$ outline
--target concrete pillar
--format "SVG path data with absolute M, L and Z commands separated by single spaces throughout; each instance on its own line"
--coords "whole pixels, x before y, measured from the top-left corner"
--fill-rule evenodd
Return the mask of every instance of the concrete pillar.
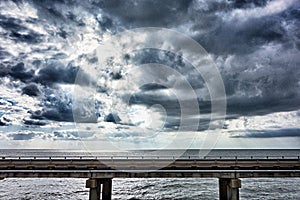
M 225 178 L 220 178 L 219 181 L 219 199 L 222 200 L 239 200 L 239 188 L 241 188 L 241 180 L 239 179 L 233 178 L 235 179 Z
M 230 179 L 220 178 L 219 179 L 219 199 L 221 200 L 225 200 L 229 199 L 226 197 L 228 196 L 227 193 L 227 189 L 228 183 Z
M 112 180 L 111 178 L 95 179 L 91 179 L 93 178 L 86 180 L 86 188 L 90 188 L 89 199 L 90 200 L 111 200 L 112 192 Z
M 90 188 L 89 196 L 89 200 L 100 200 L 101 184 L 98 184 L 98 183 L 97 179 L 88 179 L 86 182 L 86 188 Z
M 112 194 L 112 179 L 105 179 L 103 180 L 102 195 L 102 200 L 111 200 Z

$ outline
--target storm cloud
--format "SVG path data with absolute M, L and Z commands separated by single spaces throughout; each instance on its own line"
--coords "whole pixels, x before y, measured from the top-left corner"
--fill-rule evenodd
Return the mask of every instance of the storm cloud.
M 45 63 L 45 67 L 41 68 L 38 72 L 37 76 L 35 77 L 33 81 L 45 85 L 50 85 L 50 86 L 54 84 L 61 83 L 74 84 L 79 67 L 74 66 L 70 63 L 66 66 L 65 66 L 61 63 L 56 61 L 56 62 L 50 61 L 49 63 Z
M 72 99 L 71 101 L 70 97 L 63 93 L 56 92 L 55 90 L 51 89 L 48 90 L 44 92 L 47 94 L 43 99 L 41 105 L 43 106 L 42 109 L 37 110 L 35 111 L 31 111 L 31 116 L 33 119 L 42 120 L 48 120 L 59 121 L 72 122 L 73 120 L 72 103 Z
M 296 128 L 292 129 L 288 129 L 270 130 L 247 130 L 247 134 L 238 135 L 230 136 L 233 138 L 273 138 L 290 137 L 300 137 L 300 129 Z
M 14 140 L 30 140 L 34 138 L 35 134 L 36 133 L 15 133 L 13 134 L 9 134 L 9 138 L 10 137 Z
M 29 85 L 28 85 L 23 88 L 22 89 L 22 93 L 25 94 L 29 95 L 30 96 L 38 96 L 40 94 L 40 90 L 38 89 L 37 85 L 31 84 Z
M 2 29 L 1 38 L 0 57 L 1 61 L 0 72 L 1 85 L 17 91 L 38 101 L 34 108 L 28 108 L 31 120 L 21 121 L 26 125 L 44 125 L 44 121 L 65 122 L 74 122 L 72 106 L 73 102 L 71 92 L 64 88 L 75 84 L 78 72 L 88 66 L 81 66 L 84 62 L 92 65 L 101 61 L 94 54 L 90 54 L 106 37 L 132 28 L 151 27 L 169 28 L 185 34 L 201 44 L 217 66 L 225 84 L 228 119 L 237 119 L 244 116 L 262 116 L 273 113 L 295 111 L 300 109 L 300 19 L 300 2 L 296 0 L 251 0 L 247 1 L 237 0 L 222 1 L 218 0 L 206 1 L 199 0 L 177 1 L 161 1 L 135 0 L 123 1 L 119 0 L 103 1 L 94 0 L 89 2 L 64 0 L 54 1 L 24 1 L 16 2 L 1 1 L 0 25 Z M 201 113 L 197 116 L 187 116 L 188 120 L 197 117 L 202 119 L 197 130 L 204 130 L 208 127 L 212 105 L 209 92 L 203 77 L 195 72 L 195 68 L 177 53 L 148 49 L 137 52 L 132 52 L 124 57 L 127 64 L 141 65 L 151 63 L 166 65 L 175 70 L 185 78 L 196 93 Z M 137 92 L 127 91 L 127 94 L 118 96 L 121 100 L 130 98 L 129 105 L 141 105 L 148 108 L 156 104 L 162 105 L 167 113 L 165 128 L 169 130 L 176 130 L 180 124 L 181 109 L 180 104 L 175 95 L 169 94 L 173 83 L 179 77 L 162 77 L 159 82 L 141 86 Z M 100 119 L 106 122 L 117 124 L 123 121 L 122 116 L 111 102 L 104 104 L 116 93 L 113 87 L 127 78 L 123 66 L 116 69 L 108 65 L 102 67 L 97 91 L 100 95 L 99 105 L 92 105 L 98 109 L 88 121 L 94 123 Z M 296 138 L 299 134 L 288 129 L 274 132 L 272 137 L 281 137 L 283 132 Z M 79 77 L 84 86 L 95 84 L 87 72 L 85 76 Z M 269 137 L 273 134 L 266 132 L 253 133 L 240 137 Z M 24 9 L 24 14 L 20 13 L 12 15 L 6 10 Z M 0 122 L 1 127 L 10 124 L 2 118 Z M 163 72 L 151 72 L 158 77 L 163 76 Z M 141 77 L 146 79 L 150 73 L 141 73 Z M 186 97 L 184 104 L 188 105 L 190 98 Z M 20 134 L 11 138 L 23 138 Z M 113 108 L 103 108 L 109 104 Z

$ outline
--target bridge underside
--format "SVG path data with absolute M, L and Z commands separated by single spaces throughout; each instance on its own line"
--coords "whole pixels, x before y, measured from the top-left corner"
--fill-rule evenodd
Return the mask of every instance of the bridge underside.
M 135 170 L 118 171 L 114 170 L 0 170 L 0 178 L 265 178 L 296 177 L 300 177 L 300 170 L 159 170 L 155 171 Z

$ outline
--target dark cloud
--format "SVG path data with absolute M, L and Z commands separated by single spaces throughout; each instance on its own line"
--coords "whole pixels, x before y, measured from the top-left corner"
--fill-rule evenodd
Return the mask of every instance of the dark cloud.
M 69 4 L 70 6 L 72 5 L 72 1 L 61 1 L 55 0 L 51 2 L 50 1 L 46 1 L 42 2 L 37 0 L 32 0 L 33 4 L 37 9 L 40 18 L 49 18 L 47 19 L 51 22 L 56 22 L 56 20 L 64 21 L 66 18 L 62 13 L 57 7 L 59 5 Z M 71 12 L 70 16 L 71 20 L 73 16 Z
M 152 84 L 147 84 L 140 87 L 141 90 L 144 91 L 151 91 L 156 90 L 165 89 L 168 87 L 155 83 L 150 83 Z
M 298 128 L 291 128 L 287 129 L 269 130 L 246 130 L 247 133 L 246 134 L 238 135 L 234 135 L 230 137 L 234 138 L 266 138 L 291 137 L 300 137 L 300 129 Z
M 266 0 L 229 0 L 229 1 L 234 7 L 239 8 L 244 8 L 242 9 L 257 7 L 261 7 L 266 5 L 268 1 Z
M 1 65 L 0 68 L 0 77 L 6 77 L 4 76 L 8 75 L 9 71 L 9 69 L 3 65 Z
M 22 20 L 20 19 L 9 17 L 2 15 L 0 15 L 0 26 L 6 31 L 6 35 L 11 38 L 17 41 L 18 42 L 23 42 L 31 44 L 38 43 L 42 42 L 42 35 L 34 31 L 29 29 L 26 27 L 22 25 Z
M 117 80 L 121 79 L 122 77 L 122 76 L 121 72 L 111 72 L 110 75 L 112 79 Z
M 119 116 L 115 113 L 110 113 L 106 116 L 105 117 L 104 121 L 109 122 L 116 123 L 116 124 L 120 122 L 121 122 L 121 120 Z
M 0 119 L 0 126 L 7 126 L 8 124 L 2 119 Z
M 39 120 L 25 119 L 24 118 L 24 123 L 25 125 L 36 126 L 43 126 L 47 124 L 48 123 Z
M 244 3 L 241 3 L 237 1 L 233 1 L 226 6 L 221 5 L 226 1 L 210 1 L 208 8 L 204 11 L 195 9 L 191 9 L 189 14 L 192 15 L 192 26 L 190 31 L 196 32 L 193 37 L 210 53 L 221 55 L 229 55 L 236 54 L 234 55 L 247 54 L 253 52 L 260 48 L 263 45 L 271 42 L 276 43 L 293 43 L 294 38 L 290 35 L 295 35 L 299 30 L 299 20 L 291 14 L 298 10 L 299 10 L 300 5 L 296 3 L 292 6 L 282 12 L 261 16 L 254 16 L 262 14 L 258 12 L 269 12 L 267 11 L 256 11 L 259 13 L 253 13 L 253 16 L 242 16 L 231 19 L 229 14 L 239 10 L 239 13 L 247 13 L 248 10 L 252 9 L 265 7 L 266 2 L 270 3 L 271 1 L 262 1 L 259 3 L 252 3 L 255 1 L 248 1 Z M 287 24 L 295 25 L 296 30 L 286 29 Z M 240 8 L 235 8 L 236 3 L 242 6 Z M 214 12 L 215 8 L 219 10 L 215 11 Z
M 300 39 L 299 2 L 295 1 L 293 5 L 279 12 L 265 12 L 255 16 L 249 16 L 244 13 L 252 9 L 264 8 L 272 1 L 264 0 L 244 0 L 178 1 L 168 0 L 163 2 L 146 0 L 138 1 L 133 0 L 125 1 L 118 0 L 106 1 L 93 0 L 88 2 L 76 0 L 66 0 L 44 1 L 33 0 L 28 3 L 36 9 L 38 17 L 19 18 L 0 15 L 0 25 L 5 32 L 0 37 L 8 44 L 26 43 L 25 49 L 32 49 L 25 53 L 14 46 L 16 53 L 7 47 L 0 47 L 0 59 L 5 60 L 0 67 L 0 76 L 23 82 L 14 84 L 21 88 L 22 94 L 41 97 L 40 108 L 36 111 L 31 111 L 32 119 L 62 121 L 73 121 L 71 96 L 62 95 L 58 84 L 73 84 L 80 68 L 67 60 L 71 57 L 54 44 L 61 46 L 69 45 L 68 41 L 80 40 L 86 36 L 84 30 L 92 30 L 88 35 L 93 34 L 97 37 L 105 32 L 117 32 L 130 28 L 151 26 L 169 28 L 182 32 L 192 37 L 202 45 L 215 60 L 223 78 L 227 95 L 228 113 L 230 117 L 261 115 L 282 111 L 290 111 L 299 109 L 300 93 L 299 94 L 300 61 L 299 57 Z M 126 63 L 131 62 L 137 65 L 152 63 L 164 64 L 176 70 L 186 78 L 197 93 L 201 114 L 211 113 L 211 102 L 205 97 L 209 96 L 204 80 L 194 71 L 192 66 L 184 61 L 181 55 L 177 55 L 171 52 L 162 52 L 150 50 L 137 52 L 133 55 L 125 55 Z M 158 82 L 141 87 L 139 92 L 132 94 L 129 104 L 140 104 L 148 107 L 155 104 L 161 104 L 165 109 L 168 115 L 166 128 L 176 129 L 180 122 L 180 105 L 175 96 L 164 95 L 162 91 L 172 87 L 172 82 L 160 71 L 142 74 L 145 79 L 151 75 L 158 77 Z M 115 81 L 123 79 L 125 75 L 122 71 L 110 69 L 107 77 Z M 99 114 L 89 113 L 89 117 L 78 120 L 84 122 L 96 122 Z M 84 75 L 78 79 L 80 83 L 90 84 L 90 77 Z M 45 35 L 37 33 L 32 27 L 45 27 Z M 118 123 L 112 113 L 105 117 L 108 122 Z M 85 15 L 95 20 L 96 24 L 86 24 Z M 97 91 L 109 94 L 109 88 L 105 85 Z M 238 10 L 242 17 L 237 18 L 233 15 Z M 200 126 L 207 127 L 206 118 Z M 91 58 L 91 63 L 98 62 L 97 58 Z M 75 108 L 76 112 L 81 113 L 83 108 Z M 24 6 L 22 1 L 18 1 L 18 7 Z M 79 59 L 88 59 L 84 53 Z M 45 57 L 39 60 L 36 59 L 36 55 Z M 2 119 L 1 124 L 7 124 Z M 29 125 L 35 122 L 25 122 Z
M 11 71 L 14 72 L 21 72 L 25 71 L 25 66 L 23 62 L 21 62 L 11 68 Z
M 0 126 L 6 126 L 10 125 L 10 122 L 11 120 L 3 116 L 2 117 L 2 113 L 0 113 L 1 114 L 0 121 Z
M 64 137 L 63 133 L 55 131 L 54 133 L 54 137 L 55 136 L 59 138 L 63 138 Z
M 70 62 L 66 67 L 61 63 L 57 61 L 48 61 L 43 68 L 39 70 L 38 74 L 34 79 L 35 82 L 40 83 L 44 85 L 50 85 L 50 86 L 56 83 L 63 83 L 74 84 L 79 67 L 73 66 Z
M 95 2 L 94 4 L 101 7 L 103 11 L 114 17 L 115 17 L 119 20 L 121 20 L 123 24 L 131 27 L 144 26 L 142 27 L 151 26 L 168 26 L 175 23 L 175 21 L 179 22 L 183 18 L 186 13 L 188 8 L 192 1 L 190 0 L 178 1 L 168 0 L 163 2 L 142 0 L 140 1 L 131 1 L 113 0 L 111 1 L 105 1 L 97 3 Z
M 30 84 L 22 88 L 22 93 L 30 96 L 38 96 L 40 95 L 40 91 L 38 87 L 36 87 L 38 86 L 34 84 Z
M 31 115 L 32 119 L 44 120 L 44 119 L 56 121 L 61 121 L 72 122 L 73 120 L 72 103 L 72 99 L 66 94 L 61 93 L 57 92 L 54 90 L 50 89 L 45 91 L 46 94 L 44 99 L 42 100 L 41 105 L 44 107 L 40 110 L 35 111 L 31 111 Z
M 228 112 L 232 114 L 249 115 L 262 115 L 274 112 L 298 110 L 300 108 L 299 103 L 300 97 L 299 78 L 300 72 L 298 67 L 300 63 L 300 60 L 295 50 L 283 47 L 274 47 L 267 51 L 260 51 L 241 57 L 233 57 L 227 60 L 228 63 L 224 66 L 223 77 L 227 94 Z
M 80 66 L 74 66 L 73 62 L 69 62 L 66 66 L 59 61 L 55 60 L 43 60 L 45 61 L 38 60 L 34 60 L 31 64 L 27 64 L 27 66 L 22 62 L 17 63 L 16 65 L 10 66 L 3 66 L 0 70 L 0 77 L 9 76 L 15 80 L 19 80 L 27 84 L 31 84 L 30 88 L 34 87 L 32 83 L 36 83 L 52 87 L 56 85 L 61 83 L 70 84 L 74 84 L 76 79 L 77 78 L 80 84 L 85 85 L 90 84 L 90 77 L 82 71 L 80 77 L 77 76 L 78 71 L 80 70 Z M 65 54 L 55 54 L 56 57 Z M 121 75 L 115 74 L 116 79 Z M 36 68 L 37 73 L 35 73 L 34 68 Z
M 229 101 L 227 107 L 228 107 L 227 114 L 237 114 L 236 117 L 241 116 L 247 116 L 264 115 L 277 112 L 288 111 L 292 111 L 300 109 L 299 103 L 300 99 L 298 96 L 295 99 L 292 95 L 291 97 L 280 97 L 280 99 L 272 98 L 267 98 L 267 97 L 263 99 L 259 97 L 245 99 L 247 98 L 238 98 L 232 101 Z
M 77 77 L 78 72 L 79 72 L 80 68 L 79 66 L 74 66 L 74 62 L 69 62 L 66 66 L 59 61 L 55 60 L 45 60 L 44 62 L 42 61 L 37 61 L 35 64 L 39 66 L 40 69 L 39 69 L 37 73 L 30 81 L 32 82 L 41 84 L 45 86 L 54 87 L 58 84 L 75 84 L 76 77 L 77 78 L 77 82 L 82 85 L 86 85 L 91 84 L 91 79 L 87 73 L 81 72 L 79 77 Z M 63 55 L 65 54 L 60 54 Z
M 11 56 L 11 54 L 7 51 L 1 47 L 0 48 L 0 59 L 2 60 L 7 58 Z M 0 72 L 0 77 L 1 75 L 1 70 Z
M 11 37 L 16 40 L 20 42 L 33 43 L 38 43 L 42 42 L 42 40 L 40 34 L 38 34 L 32 31 L 30 31 L 27 33 L 21 33 L 12 31 L 9 35 Z
M 252 53 L 238 55 L 226 56 L 218 65 L 225 84 L 227 99 L 227 113 L 230 118 L 245 116 L 265 115 L 271 113 L 285 111 L 291 111 L 300 109 L 299 100 L 300 102 L 300 90 L 299 81 L 300 73 L 299 69 L 300 61 L 299 52 L 289 46 L 273 45 L 265 49 L 260 48 Z M 157 83 L 142 86 L 140 93 L 131 94 L 130 104 L 142 104 L 148 106 L 159 104 L 165 108 L 168 116 L 167 120 L 166 127 L 177 127 L 180 123 L 180 108 L 179 103 L 175 96 L 170 98 L 163 95 L 163 93 L 155 92 L 166 88 L 172 88 L 172 84 L 169 84 L 167 78 L 159 80 L 163 71 L 153 71 L 144 73 L 146 78 L 150 76 L 157 76 Z M 205 84 L 202 78 L 193 71 L 192 67 L 181 59 L 176 60 L 176 56 L 168 53 L 163 58 L 151 50 L 147 50 L 147 52 L 138 53 L 130 57 L 130 61 L 136 64 L 155 63 L 165 64 L 175 69 L 187 79 L 195 91 L 199 88 L 202 93 L 208 92 L 205 88 Z M 200 107 L 200 116 L 211 111 L 211 103 L 201 98 L 201 93 L 197 93 Z M 159 85 L 161 84 L 169 86 L 169 87 Z M 199 130 L 203 129 L 199 125 Z M 202 126 L 207 128 L 207 125 Z
M 132 94 L 131 95 L 129 102 L 130 105 L 136 104 L 143 105 L 147 107 L 150 107 L 158 104 L 162 106 L 166 115 L 166 121 L 163 127 L 168 130 L 177 130 L 179 127 L 182 119 L 181 118 L 182 115 L 181 110 L 182 109 L 180 104 L 188 106 L 189 105 L 193 105 L 194 101 L 198 101 L 199 107 L 200 112 L 198 117 L 201 118 L 199 125 L 196 127 L 194 116 L 190 116 L 193 111 L 191 108 L 185 108 L 187 109 L 184 115 L 184 123 L 190 125 L 190 127 L 181 127 L 182 129 L 187 130 L 191 129 L 198 130 L 206 130 L 209 126 L 210 123 L 211 103 L 210 101 L 202 101 L 198 99 L 193 99 L 183 100 L 179 101 L 175 95 L 167 96 L 160 94 L 149 94 L 149 91 L 157 91 L 156 87 L 154 90 L 142 90 L 138 93 Z M 191 112 L 189 116 L 188 110 Z
M 32 118 L 41 120 L 46 119 L 55 121 L 59 121 L 72 122 L 73 120 L 72 110 L 63 106 L 59 106 L 59 107 L 48 108 L 44 108 L 41 110 L 37 110 L 39 111 L 32 112 Z
M 0 77 L 10 76 L 11 77 L 14 79 L 19 80 L 23 82 L 29 82 L 31 78 L 32 79 L 34 75 L 34 71 L 32 70 L 28 70 L 25 68 L 25 64 L 22 62 L 20 62 L 13 66 L 5 65 L 1 66 L 0 71 Z
M 202 2 L 192 1 L 169 1 L 162 3 L 155 1 L 127 1 L 125 2 L 117 0 L 112 1 L 93 2 L 95 6 L 100 7 L 106 15 L 103 18 L 110 22 L 112 18 L 120 21 L 120 25 L 126 28 L 147 27 L 151 27 L 178 28 L 178 26 L 188 26 L 185 30 L 187 34 L 193 31 L 193 37 L 211 53 L 218 54 L 245 54 L 254 51 L 262 45 L 271 42 L 287 42 L 292 39 L 289 37 L 291 33 L 287 33 L 283 21 L 294 23 L 298 21 L 295 13 L 299 12 L 296 2 L 293 6 L 281 12 L 256 18 L 252 16 L 243 22 L 239 22 L 240 19 L 227 20 L 229 14 L 238 9 L 246 13 L 248 9 L 261 8 L 265 7 L 270 1 L 265 0 L 261 1 L 252 0 L 248 1 L 241 0 L 225 1 L 217 1 L 215 0 Z
M 137 104 L 145 105 L 145 106 L 149 107 L 156 104 L 161 104 L 159 105 L 163 106 L 166 111 L 168 116 L 180 116 L 180 105 L 178 99 L 174 96 L 168 97 L 164 95 L 150 94 L 145 93 L 143 92 L 139 92 L 141 93 L 132 94 L 130 98 L 129 103 L 130 105 Z
M 150 77 L 157 81 L 153 84 L 161 85 L 166 88 L 172 88 L 174 80 L 168 80 L 170 77 L 169 71 L 164 71 L 163 67 L 159 68 L 154 68 L 147 71 L 143 71 L 143 67 L 142 65 L 151 63 L 152 64 L 158 64 L 163 65 L 169 67 L 181 75 L 175 79 L 178 81 L 185 79 L 190 85 L 194 89 L 202 88 L 206 86 L 202 77 L 199 73 L 194 66 L 191 65 L 188 61 L 183 59 L 182 55 L 179 53 L 173 52 L 154 49 L 145 49 L 140 51 L 136 51 L 131 55 L 129 60 L 128 58 L 129 63 L 139 66 L 144 73 L 142 74 L 146 77 Z M 173 74 L 173 72 L 170 73 Z
M 257 50 L 261 46 L 270 42 L 281 42 L 286 34 L 279 20 L 273 17 L 269 17 L 265 19 L 255 19 L 247 21 L 242 24 L 236 24 L 232 22 L 225 23 L 221 21 L 217 22 L 219 26 L 210 31 L 205 33 L 205 35 L 200 35 L 196 38 L 199 43 L 203 45 L 206 50 L 211 53 L 224 55 L 237 54 L 245 54 L 250 53 Z
M 106 31 L 112 28 L 113 28 L 113 23 L 112 19 L 111 19 L 107 16 L 99 16 L 99 14 L 96 18 L 100 26 L 103 31 Z
M 30 140 L 34 138 L 35 134 L 33 133 L 15 133 L 13 134 L 12 134 L 7 135 L 12 138 L 14 140 Z
M 3 29 L 8 30 L 16 31 L 20 31 L 25 29 L 26 28 L 21 25 L 22 23 L 21 19 L 14 18 L 12 17 L 8 17 L 4 15 L 0 15 L 0 25 Z

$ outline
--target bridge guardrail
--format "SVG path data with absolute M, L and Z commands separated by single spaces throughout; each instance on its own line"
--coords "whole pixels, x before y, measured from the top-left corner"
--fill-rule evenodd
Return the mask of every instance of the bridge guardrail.
M 207 156 L 203 157 L 195 156 L 184 156 L 177 158 L 173 156 L 1 156 L 0 158 L 3 160 L 18 160 L 16 159 L 23 160 L 31 160 L 29 159 L 35 160 L 40 159 L 47 160 L 45 159 L 52 160 L 105 160 L 122 160 L 126 159 L 135 160 L 289 160 L 293 160 L 298 159 L 300 162 L 300 156 Z

